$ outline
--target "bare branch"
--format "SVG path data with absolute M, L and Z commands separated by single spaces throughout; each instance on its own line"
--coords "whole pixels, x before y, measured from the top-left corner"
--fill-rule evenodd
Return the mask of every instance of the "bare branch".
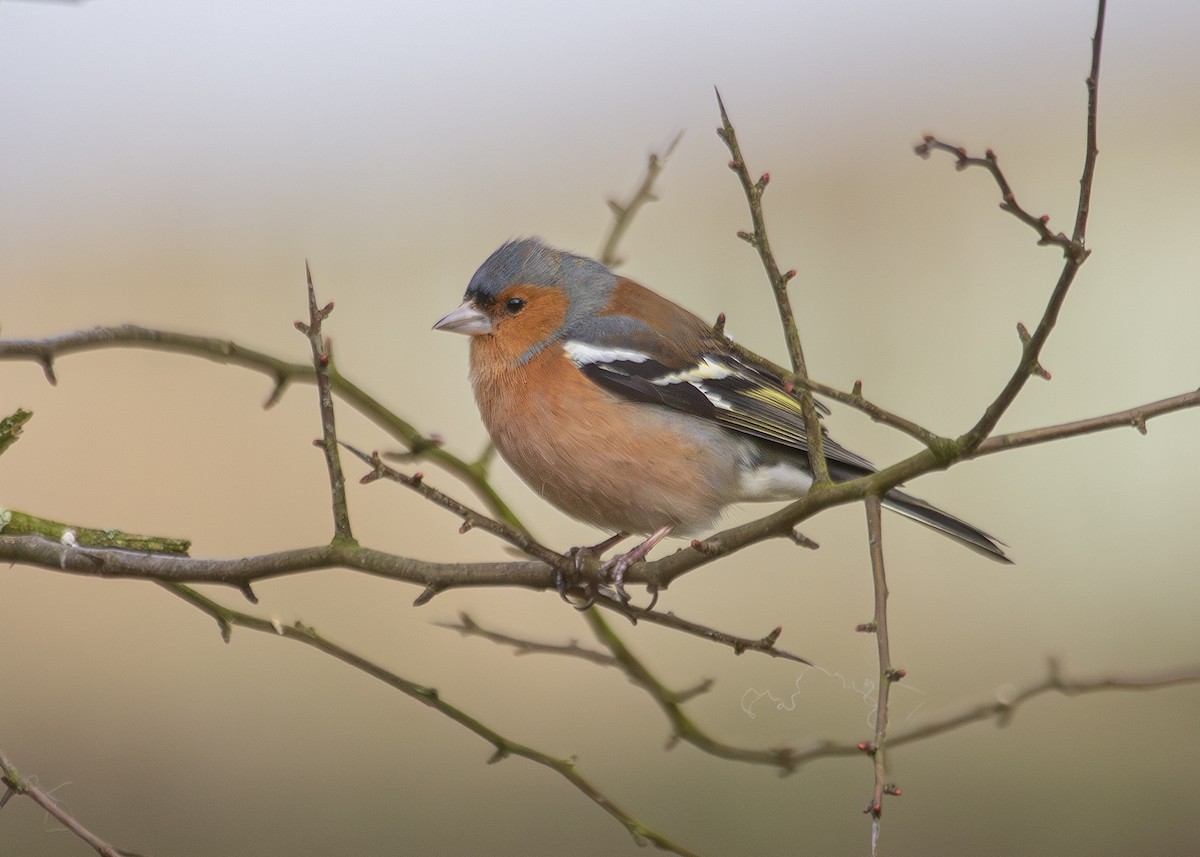
M 1106 14 L 1106 0 L 1099 0 L 1095 29 L 1092 41 L 1092 61 L 1086 84 L 1088 92 L 1088 102 L 1085 159 L 1080 184 L 1080 192 L 1073 235 L 1073 241 L 1082 245 L 1085 239 L 1096 161 L 1099 153 L 1097 140 L 1098 134 L 1098 93 L 1104 25 Z
M 974 450 L 994 429 L 1001 417 L 1016 398 L 1030 377 L 1039 373 L 1041 352 L 1055 325 L 1063 304 L 1080 268 L 1091 253 L 1086 246 L 1086 226 L 1095 173 L 1099 75 L 1106 2 L 1099 0 L 1096 27 L 1092 42 L 1092 56 L 1089 76 L 1087 80 L 1088 106 L 1085 155 L 1073 235 L 1070 239 L 1061 233 L 1051 234 L 1047 226 L 1048 216 L 1035 218 L 1019 206 L 991 151 L 983 158 L 968 158 L 964 150 L 941 143 L 929 136 L 917 150 L 918 155 L 927 156 L 930 148 L 955 152 L 959 168 L 978 165 L 987 168 L 1001 189 L 1003 209 L 1009 211 L 1039 231 L 1039 243 L 1059 246 L 1064 251 L 1064 265 L 1037 328 L 1023 344 L 1021 360 L 1007 383 L 973 427 L 959 439 L 967 453 Z
M 306 260 L 306 274 L 309 323 L 295 322 L 296 328 L 305 335 L 310 344 L 317 387 L 323 437 L 313 443 L 323 449 L 328 472 L 335 529 L 333 540 L 337 543 L 356 544 L 352 533 L 345 490 L 345 480 L 339 456 L 333 395 L 329 372 L 332 359 L 330 341 L 322 336 L 323 323 L 335 309 L 332 302 L 320 309 L 317 304 L 311 270 Z
M 442 627 L 457 631 L 464 636 L 476 636 L 499 645 L 511 647 L 517 655 L 538 654 L 564 655 L 581 659 L 602 666 L 610 667 L 618 665 L 616 659 L 611 655 L 581 646 L 575 639 L 565 644 L 544 643 L 517 637 L 482 627 L 467 613 L 459 612 L 459 623 L 435 623 Z
M 1064 678 L 1058 659 L 1050 658 L 1046 677 L 1018 688 L 1010 687 L 1001 688 L 989 699 L 966 705 L 956 711 L 934 720 L 896 731 L 889 739 L 889 745 L 893 747 L 913 743 L 952 731 L 976 722 L 995 720 L 998 726 L 1007 726 L 1020 706 L 1040 696 L 1055 692 L 1067 697 L 1111 691 L 1151 691 L 1196 684 L 1200 684 L 1200 664 L 1162 673 L 1126 674 L 1110 674 L 1078 679 Z
M 226 607 L 185 586 L 165 583 L 167 589 L 216 619 L 228 640 L 228 629 L 236 626 L 302 643 L 353 667 L 443 715 L 485 740 L 495 748 L 489 763 L 497 763 L 510 756 L 522 757 L 555 772 L 623 825 L 638 843 L 648 842 L 663 850 L 687 857 L 695 853 L 648 827 L 615 803 L 579 772 L 573 760 L 554 757 L 532 747 L 509 739 L 462 709 L 444 700 L 435 688 L 418 684 L 334 642 L 301 622 L 285 625 Z
M 28 778 L 21 774 L 0 751 L 0 783 L 7 787 L 7 792 L 0 800 L 1 808 L 13 794 L 21 795 L 29 797 L 73 834 L 88 845 L 103 857 L 138 857 L 131 852 L 121 851 L 94 834 L 71 814 L 57 801 Z
M 877 639 L 879 671 L 874 737 L 868 748 L 873 758 L 874 782 L 872 797 L 865 811 L 872 819 L 872 854 L 877 853 L 883 797 L 887 788 L 886 777 L 886 746 L 889 715 L 890 685 L 904 676 L 903 671 L 894 669 L 891 661 L 887 609 L 888 592 L 882 543 L 882 526 L 881 503 L 878 495 L 867 496 L 865 503 L 874 597 L 874 619 L 870 626 Z
M 766 272 L 774 295 L 794 373 L 801 391 L 800 398 L 808 442 L 808 456 L 816 484 L 829 483 L 828 466 L 824 456 L 819 416 L 807 385 L 809 376 L 797 327 L 788 292 L 788 284 L 796 275 L 795 270 L 781 271 L 769 244 L 762 207 L 762 197 L 770 179 L 769 173 L 764 173 L 756 180 L 752 179 L 734 130 L 718 90 L 716 94 L 722 123 L 717 133 L 729 150 L 732 157 L 729 166 L 741 183 L 750 210 L 753 232 L 739 232 L 738 236 L 755 247 Z
M 648 156 L 647 166 L 642 181 L 629 199 L 622 204 L 610 199 L 608 205 L 615 216 L 598 258 L 601 264 L 611 268 L 619 265 L 623 260 L 617 256 L 617 245 L 631 224 L 635 215 L 645 203 L 658 200 L 654 193 L 654 184 L 683 136 L 682 130 L 672 140 L 662 154 L 652 153 Z
M 55 335 L 41 339 L 0 340 L 0 360 L 23 360 L 42 364 L 51 383 L 56 383 L 52 366 L 58 357 L 80 352 L 109 348 L 144 348 L 157 351 L 188 354 L 223 364 L 239 366 L 266 374 L 275 381 L 275 388 L 263 406 L 268 408 L 279 400 L 287 386 L 294 381 L 316 383 L 316 374 L 312 365 L 290 362 L 219 337 L 207 337 L 128 325 L 98 327 Z M 439 438 L 424 435 L 330 365 L 329 376 L 332 389 L 361 413 L 409 448 L 410 454 L 434 461 L 465 481 L 500 519 L 521 528 L 521 522 L 489 483 L 483 469 L 443 449 Z

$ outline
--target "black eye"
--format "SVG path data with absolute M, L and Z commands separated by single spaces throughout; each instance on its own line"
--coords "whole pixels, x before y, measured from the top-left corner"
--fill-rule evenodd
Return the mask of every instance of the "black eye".
M 507 300 L 505 304 L 505 308 L 508 313 L 514 315 L 520 312 L 525 307 L 526 301 L 522 298 L 518 297 L 514 297 Z

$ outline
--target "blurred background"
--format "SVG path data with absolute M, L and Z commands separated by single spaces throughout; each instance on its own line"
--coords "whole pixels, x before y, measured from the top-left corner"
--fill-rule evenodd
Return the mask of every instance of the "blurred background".
M 505 239 L 532 234 L 581 253 L 597 253 L 611 217 L 604 202 L 634 189 L 649 155 L 685 131 L 649 205 L 621 245 L 622 271 L 713 320 L 723 310 L 738 341 L 785 361 L 776 314 L 755 253 L 734 235 L 749 219 L 719 139 L 713 85 L 719 85 L 754 172 L 771 171 L 767 224 L 782 265 L 799 269 L 793 290 L 812 372 L 943 433 L 964 431 L 1008 377 L 1020 352 L 1014 324 L 1037 322 L 1061 258 L 1001 211 L 989 176 L 911 153 L 923 131 L 997 154 L 1022 203 L 1069 233 L 1081 162 L 1093 4 L 1079 0 L 993 4 L 760 2 L 444 3 L 124 2 L 0 3 L 0 336 L 20 339 L 121 322 L 219 336 L 293 360 L 305 360 L 303 262 L 310 260 L 342 372 L 455 452 L 472 458 L 486 442 L 466 380 L 466 339 L 429 330 L 458 300 L 475 267 Z M 516 758 L 489 767 L 490 746 L 444 718 L 355 671 L 290 642 L 236 629 L 228 646 L 212 620 L 150 582 L 91 580 L 18 565 L 0 572 L 0 749 L 104 838 L 149 856 L 340 854 L 615 855 L 641 853 L 620 826 L 552 773 Z M 894 694 L 893 724 L 912 726 L 1042 677 L 1051 655 L 1071 674 L 1146 673 L 1195 662 L 1200 645 L 1196 486 L 1200 413 L 1154 420 L 1146 438 L 1129 429 L 994 456 L 918 480 L 910 489 L 1005 539 L 1017 564 L 1002 568 L 897 517 L 885 518 L 894 661 L 909 672 Z M 577 761 L 581 772 L 643 822 L 703 854 L 869 853 L 867 760 L 820 760 L 788 778 L 674 747 L 656 705 L 618 673 L 566 658 L 524 657 L 437 626 L 464 611 L 497 630 L 544 641 L 588 640 L 583 621 L 551 592 L 453 591 L 415 609 L 416 587 L 331 570 L 260 583 L 260 614 L 305 623 L 458 704 L 513 739 Z M 297 386 L 269 411 L 265 376 L 196 359 L 144 350 L 110 350 L 62 358 L 54 388 L 35 364 L 0 365 L 0 413 L 35 412 L 22 440 L 0 459 L 0 505 L 79 524 L 193 538 L 193 556 L 232 557 L 325 542 L 332 530 L 313 388 Z M 1099 160 L 1087 262 L 1043 359 L 1054 381 L 1033 380 L 1000 427 L 1015 430 L 1110 412 L 1195 388 L 1200 381 L 1195 201 L 1200 190 L 1200 5 L 1166 0 L 1111 8 L 1104 51 Z M 887 802 L 881 846 L 890 854 L 1194 855 L 1200 839 L 1186 806 L 1200 759 L 1200 688 L 1034 700 L 1004 729 L 980 724 L 893 752 L 890 770 L 905 796 Z M 678 580 L 660 606 L 747 637 L 784 625 L 780 644 L 817 662 L 820 670 L 728 650 L 653 627 L 617 628 L 668 686 L 717 681 L 688 711 L 719 739 L 754 747 L 869 738 L 875 671 L 874 639 L 852 631 L 873 609 L 862 509 L 847 506 L 803 525 L 819 552 L 766 543 Z M 503 559 L 502 545 L 395 485 L 350 486 L 354 531 L 365 545 L 433 561 Z M 27 800 L 14 799 L 0 816 L 0 853 L 59 857 L 89 850 Z M 494 482 L 544 542 L 563 549 L 604 535 L 557 514 L 498 463 Z M 913 441 L 840 407 L 828 423 L 841 442 L 884 465 L 916 451 Z M 397 446 L 376 427 L 342 407 L 340 437 L 367 449 Z M 430 484 L 472 500 L 454 477 L 422 464 Z M 209 594 L 241 608 L 241 595 L 214 587 Z

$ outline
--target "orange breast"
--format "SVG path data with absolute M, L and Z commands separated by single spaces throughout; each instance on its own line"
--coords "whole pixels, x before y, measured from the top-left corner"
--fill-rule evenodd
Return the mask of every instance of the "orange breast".
M 500 454 L 534 490 L 571 516 L 610 530 L 645 534 L 670 523 L 685 531 L 707 527 L 736 495 L 738 440 L 720 427 L 658 406 L 628 402 L 608 393 L 585 377 L 554 342 L 521 366 L 488 352 L 497 347 L 492 336 L 472 340 L 472 381 L 482 418 Z

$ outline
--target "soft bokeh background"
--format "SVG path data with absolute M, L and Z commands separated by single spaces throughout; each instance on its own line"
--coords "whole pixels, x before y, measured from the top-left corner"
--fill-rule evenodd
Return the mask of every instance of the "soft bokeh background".
M 122 321 L 215 335 L 302 360 L 303 262 L 310 259 L 321 295 L 338 303 L 330 325 L 341 370 L 455 451 L 472 456 L 485 441 L 465 379 L 466 341 L 429 330 L 495 245 L 526 233 L 587 253 L 598 249 L 609 219 L 604 199 L 631 191 L 649 153 L 687 131 L 649 207 L 623 243 L 624 271 L 710 318 L 725 310 L 740 341 L 783 360 L 773 307 L 754 253 L 733 235 L 748 219 L 718 138 L 712 85 L 720 86 L 755 170 L 771 170 L 768 221 L 782 263 L 800 269 L 794 288 L 813 374 L 846 388 L 858 377 L 875 400 L 946 434 L 964 430 L 1008 375 L 1019 352 L 1014 323 L 1037 321 L 1060 260 L 998 208 L 989 177 L 911 154 L 923 130 L 998 153 L 1023 202 L 1069 232 L 1081 153 L 1092 3 L 661 3 L 101 2 L 0 4 L 0 318 L 3 337 L 31 337 Z M 386 854 L 609 855 L 640 853 L 621 827 L 552 774 L 517 758 L 488 767 L 489 747 L 457 726 L 360 674 L 298 646 L 242 630 L 224 645 L 213 622 L 151 583 L 89 580 L 20 566 L 0 573 L 0 748 L 111 842 L 150 855 Z M 1003 569 L 903 521 L 887 518 L 894 656 L 910 673 L 895 695 L 895 724 L 912 724 L 1038 677 L 1053 654 L 1073 673 L 1147 672 L 1194 661 L 1200 646 L 1196 487 L 1198 414 L 1156 420 L 1145 438 L 1128 429 L 990 458 L 920 480 L 912 489 L 1003 537 L 1018 563 Z M 866 761 L 820 761 L 787 779 L 674 747 L 654 704 L 618 674 L 568 659 L 522 657 L 435 626 L 463 610 L 507 632 L 550 641 L 587 636 L 581 620 L 552 594 L 484 590 L 448 593 L 417 610 L 411 587 L 335 570 L 260 584 L 261 613 L 308 623 L 463 706 L 513 738 L 566 757 L 638 818 L 705 854 L 868 852 Z M 0 504 L 75 523 L 192 537 L 196 556 L 235 556 L 321 542 L 332 532 L 311 387 L 263 412 L 269 382 L 250 372 L 151 351 L 107 351 L 62 359 L 53 389 L 34 364 L 0 365 L 0 412 L 35 411 L 24 439 L 0 460 Z M 1197 387 L 1200 302 L 1195 263 L 1200 5 L 1178 0 L 1113 6 L 1105 49 L 1100 160 L 1088 262 L 1045 357 L 1053 383 L 1033 382 L 1001 426 L 1013 430 L 1107 412 Z M 1191 810 L 1200 735 L 1200 688 L 1035 701 L 1004 731 L 982 724 L 893 753 L 893 776 L 906 795 L 887 804 L 883 844 L 891 855 L 1196 853 L 1200 843 Z M 784 624 L 783 644 L 817 661 L 824 672 L 727 650 L 647 626 L 620 631 L 669 685 L 718 680 L 690 710 L 715 736 L 750 746 L 868 737 L 874 641 L 852 630 L 872 609 L 861 509 L 845 507 L 804 526 L 820 552 L 769 543 L 684 578 L 665 595 L 662 607 L 749 636 Z M 501 545 L 394 485 L 351 486 L 355 532 L 367 545 L 436 560 L 501 559 Z M 23 799 L 0 815 L 0 854 L 75 855 L 88 850 Z M 500 465 L 495 482 L 542 537 L 563 549 L 601 535 L 555 513 Z M 829 423 L 844 442 L 884 464 L 914 451 L 913 442 L 840 408 Z M 390 446 L 380 430 L 343 408 L 341 436 L 364 447 Z M 430 482 L 467 498 L 454 478 L 425 466 Z

